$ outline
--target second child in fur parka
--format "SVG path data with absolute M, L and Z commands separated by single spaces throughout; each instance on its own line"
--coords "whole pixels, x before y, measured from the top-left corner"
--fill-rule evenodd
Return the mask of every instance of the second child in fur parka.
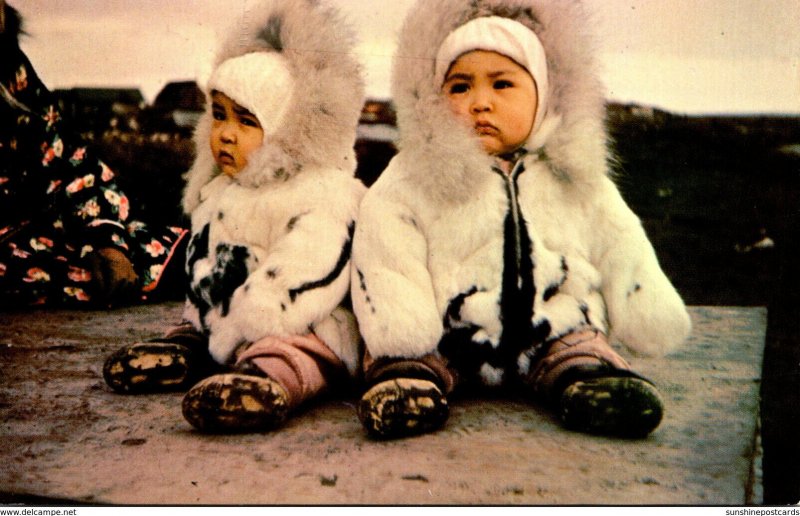
M 663 272 L 641 225 L 609 177 L 603 89 L 597 75 L 586 19 L 579 2 L 542 0 L 421 0 L 411 11 L 402 29 L 392 77 L 400 134 L 400 151 L 364 198 L 354 242 L 352 286 L 353 303 L 367 350 L 364 367 L 368 387 L 359 406 L 359 417 L 372 436 L 394 437 L 434 430 L 447 419 L 447 394 L 460 384 L 508 388 L 553 407 L 570 427 L 590 432 L 642 436 L 653 430 L 661 421 L 662 405 L 654 385 L 637 375 L 608 343 L 614 338 L 639 353 L 664 354 L 683 344 L 691 325 L 683 302 Z M 504 115 L 510 122 L 511 133 L 497 121 Z
M 358 334 L 352 312 L 340 305 L 348 294 L 351 244 L 363 186 L 355 177 L 355 132 L 363 101 L 363 86 L 359 67 L 352 55 L 353 39 L 335 11 L 311 0 L 275 0 L 250 10 L 219 53 L 208 86 L 210 105 L 196 129 L 197 158 L 188 175 L 183 204 L 193 223 L 186 264 L 189 281 L 183 324 L 156 342 L 128 346 L 110 358 L 105 367 L 107 382 L 121 392 L 139 392 L 189 386 L 200 377 L 208 376 L 190 389 L 183 401 L 184 417 L 202 431 L 259 431 L 278 426 L 292 409 L 325 391 L 332 381 L 356 374 L 358 361 Z

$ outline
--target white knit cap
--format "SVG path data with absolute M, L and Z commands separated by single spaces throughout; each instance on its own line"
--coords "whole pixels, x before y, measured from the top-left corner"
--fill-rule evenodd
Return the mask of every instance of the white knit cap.
M 495 16 L 476 18 L 462 25 L 450 33 L 440 46 L 436 57 L 434 81 L 437 87 L 441 86 L 452 63 L 465 53 L 476 50 L 493 51 L 508 57 L 526 69 L 534 79 L 537 88 L 538 106 L 531 134 L 538 130 L 545 116 L 547 109 L 548 75 L 545 50 L 534 32 L 519 22 L 506 18 Z
M 260 123 L 265 134 L 272 134 L 279 128 L 289 105 L 294 87 L 294 81 L 284 57 L 276 52 L 261 51 L 246 54 L 225 60 L 214 70 L 208 82 L 208 92 L 215 90 L 224 94 L 254 114 Z

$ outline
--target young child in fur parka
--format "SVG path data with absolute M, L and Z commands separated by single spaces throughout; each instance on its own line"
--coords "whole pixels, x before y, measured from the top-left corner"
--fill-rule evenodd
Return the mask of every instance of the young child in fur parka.
M 186 322 L 155 342 L 129 345 L 108 359 L 104 369 L 106 380 L 116 391 L 132 393 L 185 388 L 201 377 L 217 371 L 190 389 L 183 401 L 183 414 L 194 427 L 209 432 L 269 430 L 282 422 L 288 412 L 324 391 L 330 382 L 356 374 L 358 334 L 352 312 L 340 306 L 348 292 L 351 242 L 363 186 L 355 177 L 354 137 L 363 101 L 363 85 L 359 67 L 352 55 L 352 38 L 335 10 L 309 0 L 278 0 L 249 11 L 219 55 L 208 83 L 210 104 L 196 131 L 197 158 L 187 177 L 183 204 L 192 221 L 192 236 L 187 253 L 188 291 L 184 315 Z
M 569 428 L 592 433 L 640 437 L 649 434 L 662 420 L 663 404 L 653 384 L 635 373 L 609 343 L 614 337 L 639 353 L 665 354 L 682 344 L 690 332 L 690 320 L 681 298 L 664 275 L 639 220 L 626 205 L 608 174 L 603 92 L 586 32 L 587 20 L 578 2 L 543 0 L 419 0 L 402 28 L 393 74 L 393 94 L 397 107 L 402 149 L 365 196 L 354 241 L 352 287 L 353 305 L 367 349 L 364 365 L 367 386 L 358 408 L 359 418 L 372 436 L 387 438 L 421 433 L 439 428 L 448 418 L 447 396 L 456 386 L 503 387 L 553 408 Z

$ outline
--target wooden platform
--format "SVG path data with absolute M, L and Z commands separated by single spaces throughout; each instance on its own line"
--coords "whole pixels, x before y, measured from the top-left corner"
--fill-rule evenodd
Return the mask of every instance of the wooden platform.
M 181 316 L 178 303 L 102 312 L 31 312 L 0 315 L 0 502 L 55 499 L 86 503 L 137 504 L 645 504 L 732 505 L 761 502 L 758 435 L 759 388 L 767 311 L 762 308 L 691 307 L 694 329 L 690 344 L 680 354 L 666 359 L 630 357 L 635 369 L 657 382 L 668 404 L 665 422 L 646 440 L 631 441 L 592 437 L 563 430 L 549 413 L 516 400 L 451 400 L 451 417 L 443 431 L 417 438 L 388 442 L 369 441 L 356 418 L 352 400 L 327 401 L 299 413 L 281 430 L 272 434 L 208 436 L 194 432 L 180 414 L 181 395 L 122 396 L 112 393 L 100 377 L 103 358 L 125 343 L 155 336 Z

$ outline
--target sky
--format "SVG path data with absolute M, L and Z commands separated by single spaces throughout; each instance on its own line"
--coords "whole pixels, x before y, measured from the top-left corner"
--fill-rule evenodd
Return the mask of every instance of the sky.
M 584 0 L 592 14 L 607 97 L 613 101 L 639 103 L 682 114 L 749 114 L 772 113 L 800 114 L 800 31 L 796 30 L 800 14 L 800 0 Z M 204 81 L 220 37 L 253 0 L 7 0 L 25 16 L 29 35 L 21 44 L 44 81 L 51 89 L 81 86 L 139 87 L 150 102 L 169 81 L 193 79 Z M 360 42 L 355 51 L 365 70 L 369 98 L 390 98 L 389 81 L 395 37 L 405 15 L 417 0 L 327 0 L 339 7 L 356 30 Z

